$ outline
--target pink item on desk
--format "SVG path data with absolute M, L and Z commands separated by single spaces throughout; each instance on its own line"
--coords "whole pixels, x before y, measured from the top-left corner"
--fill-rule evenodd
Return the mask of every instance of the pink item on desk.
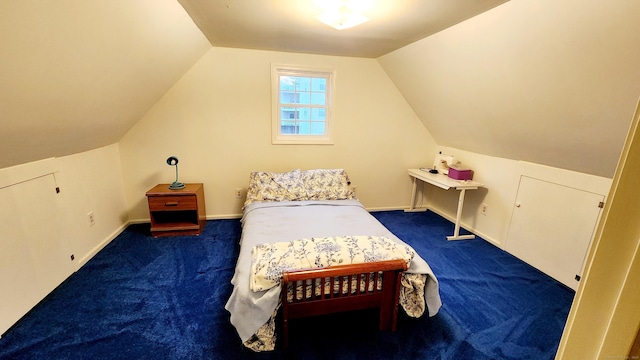
M 455 165 L 450 165 L 449 168 L 448 177 L 455 180 L 471 180 L 473 177 L 473 171 L 462 166 L 462 165 L 457 164 Z

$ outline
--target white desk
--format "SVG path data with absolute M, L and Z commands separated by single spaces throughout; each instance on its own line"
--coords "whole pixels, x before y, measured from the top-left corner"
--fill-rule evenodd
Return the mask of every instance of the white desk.
M 415 208 L 415 201 L 417 186 L 417 180 L 420 180 L 424 182 L 446 190 L 452 188 L 460 191 L 458 203 L 454 234 L 451 236 L 447 236 L 447 240 L 456 240 L 471 239 L 475 238 L 475 235 L 459 235 L 460 223 L 466 190 L 473 190 L 483 186 L 483 184 L 469 180 L 464 181 L 451 179 L 446 175 L 438 173 L 439 174 L 432 174 L 427 170 L 413 169 L 409 169 L 408 172 L 413 179 L 413 184 L 410 207 L 404 211 L 409 212 L 427 211 L 425 208 Z

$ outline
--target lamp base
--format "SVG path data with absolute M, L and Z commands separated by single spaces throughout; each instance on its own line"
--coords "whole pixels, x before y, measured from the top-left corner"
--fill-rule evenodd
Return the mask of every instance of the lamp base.
M 168 188 L 172 190 L 177 190 L 185 188 L 185 185 L 182 183 L 177 181 L 170 184 Z

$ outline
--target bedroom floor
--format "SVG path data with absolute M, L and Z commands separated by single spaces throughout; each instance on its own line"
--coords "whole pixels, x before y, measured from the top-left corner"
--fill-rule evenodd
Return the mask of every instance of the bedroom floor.
M 574 295 L 573 291 L 521 261 L 481 239 L 447 242 L 444 237 L 454 231 L 452 223 L 433 213 L 405 213 L 399 210 L 373 213 L 387 228 L 413 247 L 430 265 L 438 278 L 443 306 L 434 318 L 411 319 L 401 312 L 396 333 L 377 331 L 376 314 L 366 311 L 351 314 L 301 320 L 291 324 L 291 347 L 286 351 L 279 349 L 269 353 L 254 353 L 242 347 L 224 306 L 229 295 L 241 229 L 239 220 L 209 220 L 202 235 L 155 239 L 148 235 L 148 225 L 131 225 L 82 268 L 70 277 L 20 321 L 0 338 L 0 359 L 244 359 L 358 359 L 553 359 Z

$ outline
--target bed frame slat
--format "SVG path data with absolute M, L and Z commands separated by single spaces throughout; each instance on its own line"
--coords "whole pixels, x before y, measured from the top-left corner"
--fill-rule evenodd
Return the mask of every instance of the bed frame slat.
M 359 264 L 342 265 L 330 267 L 283 272 L 281 297 L 283 342 L 284 348 L 288 348 L 288 330 L 289 320 L 298 318 L 371 308 L 380 308 L 379 330 L 396 330 L 397 316 L 402 273 L 408 269 L 404 260 L 399 259 Z M 293 287 L 292 292 L 293 296 L 290 302 L 288 296 L 289 283 Z M 316 292 L 317 284 L 321 288 Z M 328 286 L 328 295 L 324 289 Z M 300 295 L 298 288 L 302 289 Z

